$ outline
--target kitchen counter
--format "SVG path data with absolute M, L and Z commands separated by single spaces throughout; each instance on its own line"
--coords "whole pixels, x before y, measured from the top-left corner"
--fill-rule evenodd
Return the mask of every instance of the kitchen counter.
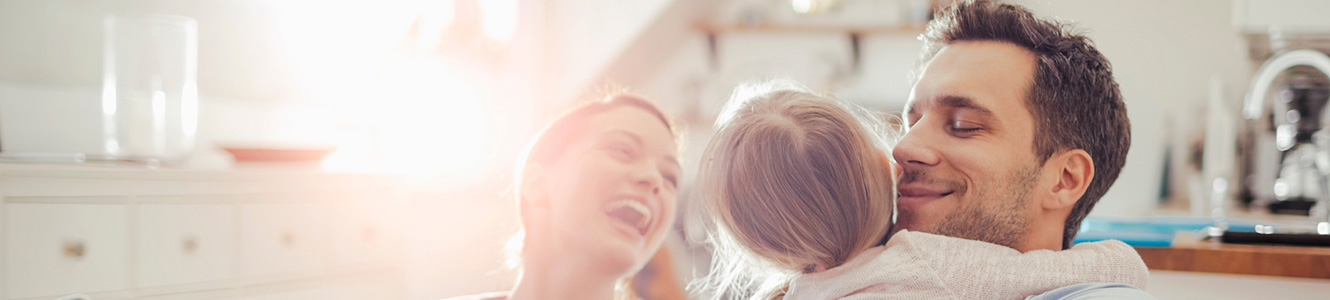
M 393 177 L 382 174 L 339 172 L 325 171 L 319 164 L 277 163 L 260 163 L 238 164 L 233 166 L 183 167 L 151 167 L 145 164 L 123 163 L 104 163 L 94 162 L 74 164 L 32 163 L 0 162 L 0 176 L 11 177 L 68 178 L 138 180 L 170 180 L 191 181 L 195 180 L 226 181 L 286 180 L 293 178 L 317 177 L 322 178 L 348 178 Z
M 1330 279 L 1330 247 L 1228 244 L 1206 241 L 1183 241 L 1179 239 L 1170 247 L 1163 248 L 1147 247 L 1136 247 L 1137 252 L 1151 270 L 1163 270 L 1258 275 Z

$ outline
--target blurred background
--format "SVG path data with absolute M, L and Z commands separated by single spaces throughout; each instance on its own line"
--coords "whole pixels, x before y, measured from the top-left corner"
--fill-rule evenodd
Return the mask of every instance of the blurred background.
M 922 28 L 947 1 L 923 0 L 404 0 L 358 1 L 267 0 L 111 1 L 85 0 L 0 0 L 0 167 L 0 196 L 6 196 L 4 299 L 45 299 L 70 293 L 91 293 L 99 298 L 190 297 L 324 297 L 348 293 L 324 287 L 377 278 L 350 298 L 432 299 L 511 288 L 515 273 L 503 267 L 503 244 L 516 229 L 515 205 L 506 192 L 518 152 L 541 126 L 571 106 L 623 88 L 656 101 L 685 130 L 683 203 L 690 201 L 696 163 L 718 109 L 736 84 L 754 79 L 790 78 L 885 114 L 899 114 L 911 88 L 908 78 L 920 53 Z M 1314 226 L 1326 199 L 1314 165 L 1297 167 L 1303 144 L 1314 146 L 1319 123 L 1329 81 L 1313 60 L 1273 71 L 1269 82 L 1252 82 L 1268 59 L 1299 49 L 1330 50 L 1330 22 L 1320 15 L 1330 4 L 1311 0 L 1050 1 L 1016 1 L 1042 16 L 1076 23 L 1112 62 L 1133 126 L 1132 146 L 1121 176 L 1092 213 L 1106 238 L 1141 238 L 1138 245 L 1173 248 L 1175 230 L 1194 231 L 1218 222 Z M 219 221 L 239 223 L 234 230 L 198 224 L 199 232 L 219 232 L 227 242 L 217 257 L 251 261 L 248 238 L 270 234 L 284 242 L 273 245 L 278 253 L 298 240 L 285 231 L 263 231 L 296 210 L 250 211 L 247 206 L 310 191 L 335 198 L 354 193 L 353 211 L 374 211 L 366 220 L 394 242 L 368 253 L 386 258 L 365 268 L 343 266 L 328 249 L 316 248 L 293 254 L 327 257 L 286 269 L 255 271 L 244 262 L 220 263 L 193 274 L 218 274 L 145 286 L 155 266 L 142 264 L 152 256 L 141 243 L 147 226 L 175 226 L 169 211 L 160 223 L 136 223 L 152 205 L 181 205 L 199 201 L 220 207 Z M 1325 296 L 1330 287 L 1330 252 L 1314 246 L 1289 249 L 1310 258 L 1292 275 L 1264 269 L 1242 271 L 1207 269 L 1203 253 L 1166 252 L 1150 265 L 1160 270 L 1150 291 L 1161 298 L 1266 297 L 1270 289 Z M 90 266 L 79 266 L 84 249 L 100 235 L 66 206 L 120 204 L 107 212 L 91 211 L 92 219 L 127 226 L 102 242 L 123 250 Z M 681 283 L 706 270 L 708 254 L 687 236 L 684 213 L 667 245 Z M 304 224 L 314 233 L 343 222 L 317 214 Z M 68 223 L 73 233 L 53 232 L 48 240 L 30 228 Z M 47 265 L 23 263 L 47 251 L 39 242 L 57 243 Z M 152 95 L 147 105 L 125 100 L 136 89 Z M 1255 105 L 1245 104 L 1256 84 L 1266 86 Z M 151 77 L 134 65 L 172 70 Z M 297 191 L 275 182 L 300 181 Z M 31 280 L 34 269 L 55 268 Z M 319 198 L 299 203 L 323 208 Z M 1172 263 L 1181 260 L 1200 267 L 1184 268 Z M 336 242 L 336 233 L 315 233 Z M 1304 150 L 1313 161 L 1320 149 Z M 248 160 L 308 163 L 253 163 Z

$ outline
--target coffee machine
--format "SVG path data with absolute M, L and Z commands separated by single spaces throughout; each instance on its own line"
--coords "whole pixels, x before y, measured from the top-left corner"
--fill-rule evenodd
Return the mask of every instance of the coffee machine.
M 1255 74 L 1244 100 L 1243 115 L 1249 122 L 1251 141 L 1246 149 L 1248 165 L 1244 181 L 1252 196 L 1254 206 L 1270 209 L 1272 213 L 1306 214 L 1311 220 L 1311 231 L 1324 235 L 1330 235 L 1330 109 L 1330 76 L 1330 56 L 1317 50 L 1304 49 L 1290 51 L 1279 54 L 1266 61 Z

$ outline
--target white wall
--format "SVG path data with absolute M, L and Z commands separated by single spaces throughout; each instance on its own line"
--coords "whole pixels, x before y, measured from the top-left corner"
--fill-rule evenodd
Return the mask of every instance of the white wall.
M 1038 14 L 1073 21 L 1086 30 L 1112 64 L 1126 102 L 1133 129 L 1132 147 L 1125 166 L 1117 182 L 1095 209 L 1094 214 L 1131 214 L 1150 210 L 1158 200 L 1165 147 L 1171 140 L 1165 140 L 1166 128 L 1174 124 L 1173 119 L 1203 113 L 1201 104 L 1209 95 L 1209 79 L 1216 76 L 1224 82 L 1230 103 L 1238 105 L 1252 70 L 1245 42 L 1231 23 L 1231 1 L 1196 0 L 1178 1 L 1130 0 L 1126 1 L 1045 0 L 1022 2 Z M 1173 136 L 1181 138 L 1184 133 L 1178 133 Z
M 547 4 L 550 50 L 543 56 L 549 65 L 545 78 L 554 99 L 563 100 L 574 97 L 589 85 L 608 65 L 642 30 L 649 26 L 674 0 L 619 1 L 615 0 L 551 0 Z
M 0 80 L 46 86 L 65 86 L 98 87 L 101 81 L 102 16 L 106 14 L 141 13 L 163 13 L 189 16 L 199 20 L 200 91 L 204 94 L 240 95 L 253 97 L 270 96 L 289 79 L 283 64 L 275 64 L 277 53 L 270 49 L 273 45 L 272 31 L 262 30 L 275 22 L 263 9 L 255 8 L 259 3 L 246 2 L 188 1 L 171 2 L 143 1 L 0 1 Z

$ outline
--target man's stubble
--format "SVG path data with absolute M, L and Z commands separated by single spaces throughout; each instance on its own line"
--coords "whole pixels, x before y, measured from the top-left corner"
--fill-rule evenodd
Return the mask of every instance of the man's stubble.
M 946 215 L 933 228 L 919 230 L 925 232 L 947 236 L 982 241 L 1014 248 L 1026 233 L 1031 221 L 1028 201 L 1038 175 L 1039 167 L 1035 164 L 1030 164 L 1007 175 L 1006 181 L 1000 179 L 989 181 L 991 186 L 968 187 L 964 192 L 972 194 L 970 200 L 959 204 L 956 210 Z M 923 174 L 906 174 L 906 176 Z

